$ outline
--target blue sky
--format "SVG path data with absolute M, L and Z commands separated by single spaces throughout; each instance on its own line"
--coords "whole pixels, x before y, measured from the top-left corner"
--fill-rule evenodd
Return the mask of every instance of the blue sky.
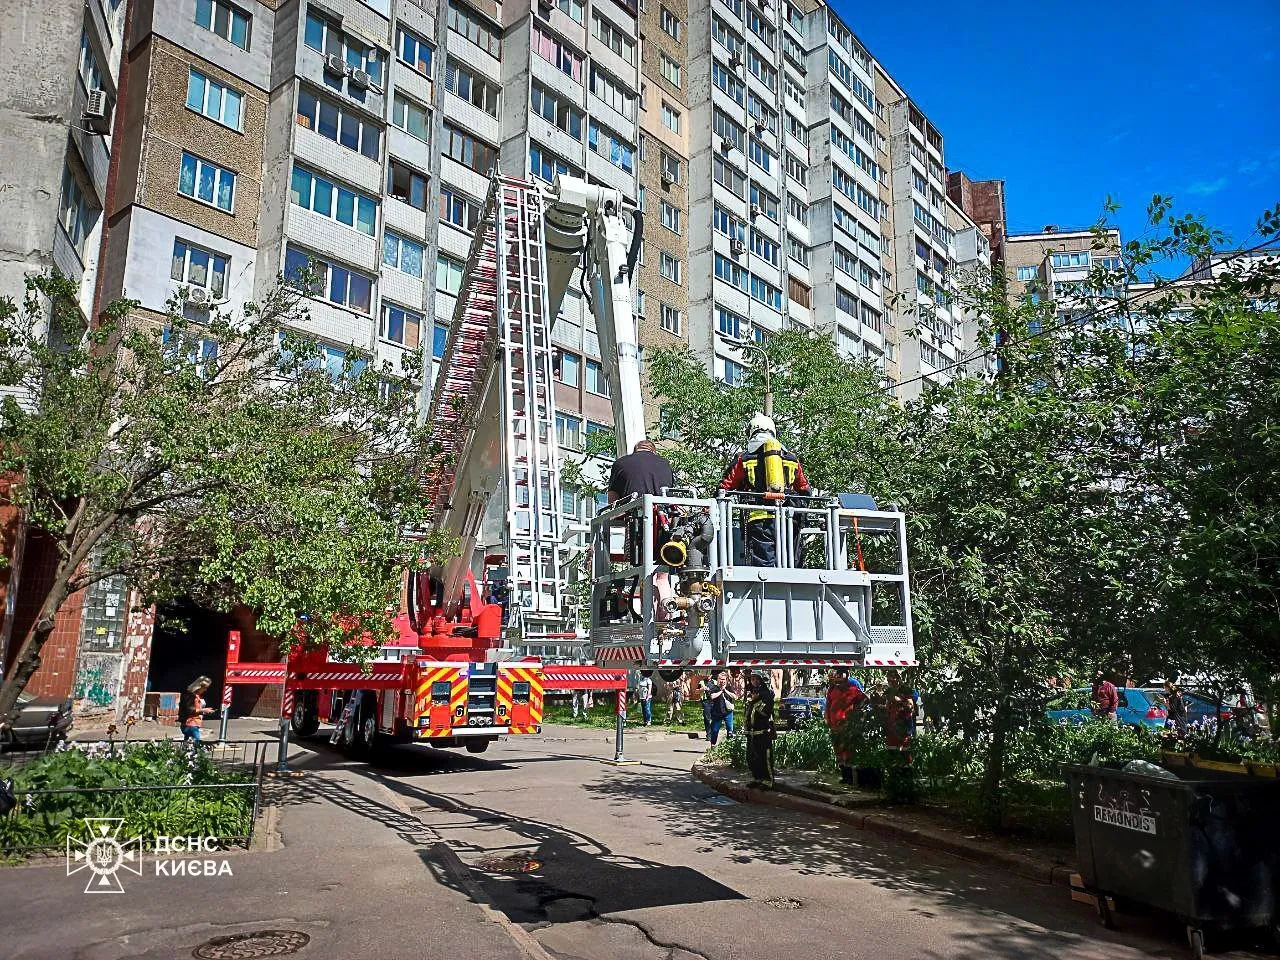
M 1280 202 L 1280 3 L 1275 0 L 1221 0 L 1217 3 L 1137 0 L 966 4 L 932 2 L 862 4 L 833 0 L 834 6 L 867 47 L 943 133 L 947 166 L 978 178 L 1004 178 L 1010 232 L 1037 230 L 1047 223 L 1076 228 L 1095 222 L 1108 193 L 1123 205 L 1116 218 L 1127 240 L 1145 230 L 1145 207 L 1153 193 L 1172 194 L 1179 209 L 1202 213 L 1239 243 L 1247 240 L 1261 211 Z

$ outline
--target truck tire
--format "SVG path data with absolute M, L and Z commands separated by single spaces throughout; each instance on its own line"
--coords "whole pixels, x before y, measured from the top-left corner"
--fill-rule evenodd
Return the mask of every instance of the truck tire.
M 317 705 L 317 694 L 311 690 L 298 694 L 291 720 L 292 731 L 295 736 L 302 737 L 311 736 L 317 732 L 319 725 L 319 721 Z
M 468 740 L 465 745 L 465 749 L 470 753 L 477 754 L 484 753 L 488 748 L 491 742 L 490 740 Z
M 353 757 L 367 761 L 372 758 L 380 744 L 380 735 L 378 731 L 375 707 L 366 700 L 361 706 L 354 725 L 352 752 Z

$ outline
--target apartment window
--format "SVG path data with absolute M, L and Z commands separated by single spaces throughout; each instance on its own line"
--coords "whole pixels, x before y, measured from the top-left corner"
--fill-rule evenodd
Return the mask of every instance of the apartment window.
M 310 129 L 343 146 L 376 161 L 380 158 L 381 131 L 379 127 L 354 111 L 341 107 L 332 101 L 316 95 L 305 89 L 300 89 L 296 111 L 296 121 L 299 126 Z
M 585 387 L 589 392 L 606 397 L 610 396 L 609 386 L 600 362 L 588 358 L 585 362 Z
M 243 97 L 241 93 L 211 79 L 192 67 L 189 72 L 187 98 L 187 107 L 236 131 L 241 129 Z
M 561 490 L 561 513 L 566 517 L 573 520 L 579 519 L 579 497 L 577 489 L 567 486 L 563 486 Z
M 741 386 L 745 381 L 746 375 L 746 371 L 742 364 L 728 359 L 723 359 L 723 366 L 724 373 L 722 379 L 728 386 Z
M 723 20 L 717 15 L 713 13 L 712 18 L 712 36 L 723 47 L 732 54 L 740 50 L 743 44 L 742 38 Z
M 392 157 L 389 162 L 387 180 L 387 194 L 420 210 L 427 210 L 428 192 L 428 178 Z M 440 216 L 444 217 L 443 208 Z
M 534 25 L 531 29 L 531 42 L 534 52 L 579 83 L 583 82 L 583 56 L 552 34 Z
M 396 269 L 419 279 L 423 278 L 424 249 L 422 244 L 409 238 L 387 231 L 384 235 L 382 263 Z
M 580 384 L 581 368 L 581 358 L 575 353 L 560 352 L 559 357 L 559 363 L 557 377 L 559 381 L 570 387 L 576 387 Z
M 796 156 L 789 151 L 785 151 L 785 158 L 786 174 L 802 186 L 807 186 L 807 178 L 808 168 L 806 164 Z
M 584 15 L 584 3 L 580 0 L 556 0 L 556 6 L 564 13 L 580 25 L 583 21 Z
M 449 92 L 496 118 L 499 111 L 499 90 L 497 86 L 480 78 L 467 68 L 457 63 L 451 57 L 446 64 L 445 86 Z
M 797 104 L 803 107 L 805 98 L 804 87 L 803 82 L 795 79 L 789 74 L 784 72 L 783 77 L 783 91 L 785 96 Z
M 788 277 L 789 290 L 788 291 L 790 301 L 794 302 L 806 308 L 811 306 L 811 289 L 793 276 Z
M 745 87 L 743 81 L 717 60 L 712 60 L 712 78 L 715 85 L 741 106 L 745 104 Z
M 375 236 L 377 220 L 377 201 L 347 188 L 295 164 L 291 180 L 290 197 L 294 204 L 320 215 L 351 227 L 369 236 Z
M 606 73 L 593 65 L 590 78 L 590 88 L 592 93 L 605 104 L 629 119 L 634 118 L 635 99 L 621 84 Z
M 680 183 L 682 179 L 682 163 L 678 158 L 662 150 L 660 157 L 661 173 L 662 177 L 669 179 L 675 183 Z
M 582 177 L 582 171 L 553 153 L 538 145 L 530 143 L 529 156 L 530 173 L 549 183 L 553 183 L 556 174 L 561 174 Z
M 732 240 L 745 241 L 745 225 L 735 217 L 727 210 L 719 204 L 715 204 L 713 208 L 713 229 Z
M 804 126 L 803 122 L 790 113 L 785 114 L 787 133 L 803 145 L 808 146 L 809 140 L 808 129 Z
M 597 12 L 593 11 L 592 35 L 628 63 L 633 63 L 635 52 L 634 44 L 624 31 Z
M 748 28 L 760 38 L 768 47 L 774 48 L 776 40 L 776 30 L 763 15 L 752 6 L 748 5 L 746 15 Z
M 430 141 L 430 113 L 426 107 L 396 92 L 394 96 L 391 121 L 393 125 L 405 131 L 411 136 L 426 143 Z
M 719 139 L 718 148 L 724 150 L 726 144 L 730 148 L 745 152 L 746 142 L 745 143 L 746 133 L 744 128 L 732 120 L 716 107 L 713 112 L 713 132 Z
M 776 159 L 774 153 L 753 137 L 750 137 L 748 155 L 750 160 L 757 166 L 767 173 L 771 173 Z
M 751 246 L 752 252 L 776 267 L 779 266 L 779 248 L 778 244 L 757 231 L 752 230 Z
M 501 58 L 501 47 L 500 30 L 492 26 L 478 14 L 457 0 L 449 0 L 447 16 L 447 25 L 449 29 L 468 39 L 495 58 Z
M 582 446 L 581 427 L 583 422 L 578 418 L 570 415 L 557 412 L 555 416 L 557 442 L 561 448 L 580 452 Z
M 437 291 L 456 295 L 460 290 L 463 274 L 464 264 L 444 255 L 439 255 L 436 264 L 435 285 Z
M 634 170 L 634 147 L 609 128 L 590 120 L 588 143 L 591 150 L 606 159 L 612 164 L 629 173 Z
M 661 276 L 677 284 L 681 284 L 682 264 L 680 259 L 664 251 L 660 252 L 659 269 Z
M 858 302 L 855 296 L 836 285 L 835 291 L 836 295 L 835 300 L 837 309 L 856 318 L 858 317 Z
M 752 274 L 750 278 L 750 295 L 754 299 L 777 311 L 782 311 L 782 295 L 780 290 L 763 279 Z
M 669 10 L 665 7 L 660 7 L 660 23 L 661 29 L 676 41 L 680 41 L 682 33 L 682 21 Z
M 236 173 L 183 151 L 181 163 L 178 190 L 180 194 L 216 207 L 229 213 L 233 211 Z
M 661 312 L 660 325 L 663 330 L 678 336 L 681 334 L 682 326 L 682 314 L 680 310 L 665 303 L 661 307 Z
M 777 112 L 762 100 L 753 91 L 748 91 L 747 98 L 747 105 L 748 111 L 756 126 L 756 133 L 763 132 L 761 128 L 766 129 L 771 133 L 777 134 Z
M 714 260 L 714 275 L 719 279 L 729 283 L 735 287 L 744 291 L 748 290 L 747 271 L 727 258 L 717 253 Z
M 87 30 L 82 30 L 81 50 L 79 65 L 79 74 L 86 91 L 102 89 L 101 74 L 97 58 L 93 50 L 89 35 Z
M 881 332 L 882 326 L 882 317 L 879 311 L 876 310 L 867 304 L 863 303 L 860 308 L 861 321 L 863 325 L 869 327 L 877 332 Z
M 664 100 L 661 105 L 661 118 L 663 125 L 675 133 L 679 133 L 681 129 L 682 116 L 681 112 Z
M 302 275 L 308 271 L 314 276 L 314 283 L 306 292 L 310 295 L 366 315 L 371 313 L 373 281 L 370 277 L 324 260 L 291 245 L 286 250 L 285 278 L 294 285 L 299 286 Z
M 717 330 L 722 334 L 733 339 L 741 339 L 744 330 L 750 329 L 750 322 L 745 318 L 725 308 L 716 306 Z
M 59 221 L 74 248 L 82 255 L 87 234 L 91 232 L 96 222 L 98 208 L 94 206 L 81 188 L 79 182 L 68 167 L 64 171 L 59 211 Z
M 855 335 L 852 331 L 842 325 L 837 325 L 837 334 L 836 343 L 838 351 L 846 356 L 852 356 L 856 355 L 857 350 L 860 338 Z
M 646 295 L 644 290 L 635 290 L 634 311 L 638 317 L 646 317 Z
M 939 368 L 943 367 L 945 363 L 945 359 L 939 350 L 932 345 L 922 340 L 919 343 L 921 360 L 935 368 Z
M 809 208 L 803 201 L 793 194 L 788 192 L 787 199 L 787 210 L 789 215 L 801 224 L 808 225 L 809 217 Z M 787 159 L 790 161 L 790 154 Z
M 399 59 L 423 75 L 430 77 L 432 73 L 433 48 L 427 41 L 416 34 L 399 26 L 397 36 L 398 40 L 397 49 Z
M 489 176 L 494 166 L 496 158 L 496 149 L 480 140 L 462 131 L 446 120 L 443 125 L 442 154 L 483 175 Z
M 443 358 L 445 354 L 448 340 L 448 328 L 440 324 L 434 324 L 432 332 L 432 354 L 433 358 L 438 360 Z
M 180 238 L 175 238 L 171 264 L 171 279 L 188 286 L 206 289 L 216 301 L 222 299 L 225 294 L 230 261 L 228 257 L 188 243 Z
M 778 200 L 757 183 L 752 181 L 750 191 L 750 201 L 753 206 L 758 207 L 765 216 L 776 223 L 780 220 Z
M 662 225 L 676 234 L 681 234 L 681 212 L 679 208 L 662 200 L 661 207 L 661 215 Z
M 1052 266 L 1056 269 L 1069 268 L 1090 267 L 1090 255 L 1088 251 L 1078 251 L 1076 252 L 1056 252 L 1051 255 Z
M 747 59 L 749 70 L 767 87 L 772 91 L 777 92 L 777 70 L 764 61 L 753 48 L 749 48 Z
M 418 347 L 423 318 L 421 314 L 392 304 L 385 304 L 383 308 L 383 319 L 381 333 L 382 339 L 410 348 Z
M 367 73 L 372 83 L 381 87 L 383 70 L 383 52 L 345 32 L 337 25 L 309 8 L 304 29 L 304 44 L 321 53 L 341 57 L 350 70 L 361 70 Z M 325 83 L 336 89 L 342 89 L 343 77 L 330 77 L 326 74 Z M 363 102 L 365 92 L 355 87 L 348 87 L 348 94 Z
M 808 267 L 810 263 L 810 253 L 809 248 L 788 233 L 787 240 L 787 246 L 789 259 L 803 266 Z
M 783 55 L 789 59 L 798 68 L 803 69 L 805 65 L 805 58 L 803 49 L 800 46 L 789 34 L 784 31 L 782 35 L 782 47 Z
M 834 248 L 834 265 L 836 269 L 851 277 L 856 277 L 858 272 L 858 260 L 856 256 L 847 252 L 837 244 Z
M 246 51 L 249 49 L 251 17 L 243 10 L 223 0 L 196 0 L 195 23 Z
M 568 103 L 547 88 L 535 81 L 531 86 L 531 105 L 534 112 L 578 141 L 582 140 L 582 128 L 584 116 L 581 110 Z
M 725 187 L 741 199 L 746 199 L 746 179 L 744 174 L 731 164 L 719 156 L 714 156 L 713 161 L 713 178 L 715 182 Z
M 664 54 L 660 54 L 660 73 L 669 83 L 678 88 L 682 86 L 681 65 Z

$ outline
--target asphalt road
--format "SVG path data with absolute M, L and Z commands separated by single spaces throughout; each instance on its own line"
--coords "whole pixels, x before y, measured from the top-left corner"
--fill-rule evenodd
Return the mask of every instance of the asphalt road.
M 639 765 L 611 767 L 612 737 L 608 732 L 552 728 L 541 738 L 512 738 L 481 756 L 419 747 L 393 749 L 371 767 L 350 763 L 313 737 L 294 758 L 301 776 L 276 783 L 282 849 L 231 855 L 234 877 L 126 877 L 126 893 L 118 897 L 89 897 L 60 864 L 0 870 L 0 957 L 97 959 L 186 957 L 209 938 L 266 929 L 301 931 L 312 939 L 296 956 L 512 960 L 872 960 L 1046 958 L 1114 960 L 1187 956 L 1178 926 L 1150 919 L 1128 918 L 1116 933 L 1098 927 L 1091 909 L 1071 902 L 1064 888 L 1038 885 L 988 868 L 789 811 L 732 803 L 688 775 L 703 741 L 660 735 L 629 735 L 627 752 Z M 1237 951 L 1221 957 L 1264 956 Z

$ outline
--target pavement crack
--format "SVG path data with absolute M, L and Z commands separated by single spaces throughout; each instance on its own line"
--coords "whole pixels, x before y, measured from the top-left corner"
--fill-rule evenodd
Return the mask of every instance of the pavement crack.
M 668 951 L 668 957 L 674 956 L 675 951 L 680 950 L 704 960 L 714 960 L 714 958 L 696 949 L 681 943 L 664 941 L 659 939 L 641 922 L 629 918 L 597 914 L 597 918 L 601 922 L 628 926 L 637 930 L 651 945 Z

